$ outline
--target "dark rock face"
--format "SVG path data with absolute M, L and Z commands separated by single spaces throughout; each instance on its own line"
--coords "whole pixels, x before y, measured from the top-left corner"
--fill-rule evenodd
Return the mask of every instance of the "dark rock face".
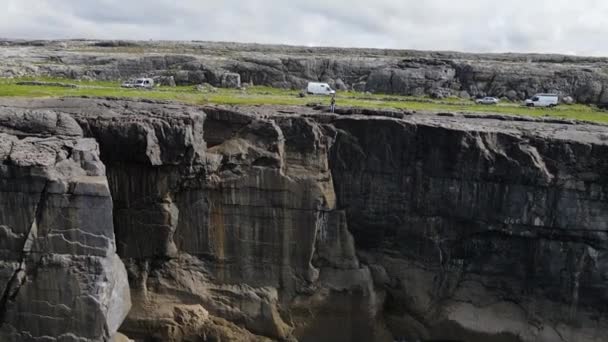
M 0 253 L 0 341 L 106 341 L 113 337 L 127 314 L 131 304 L 125 267 L 115 252 L 115 241 L 112 220 L 112 203 L 103 165 L 99 159 L 98 145 L 94 140 L 82 137 L 82 130 L 70 115 L 47 111 L 30 111 L 1 108 L 0 113 Z
M 221 86 L 225 88 L 240 88 L 241 86 L 241 78 L 239 74 L 237 73 L 227 73 L 223 75 L 222 74 L 221 82 Z
M 608 151 L 608 146 L 589 131 L 582 141 L 565 131 L 557 136 L 539 137 L 528 132 L 489 131 L 478 124 L 466 127 L 440 127 L 383 120 L 371 125 L 368 120 L 340 119 L 333 123 L 341 133 L 335 145 L 332 169 L 339 206 L 347 208 L 350 228 L 366 263 L 379 272 L 391 306 L 386 313 L 391 331 L 403 330 L 403 336 L 410 338 L 448 338 L 456 333 L 469 340 L 485 340 L 502 332 L 512 334 L 511 341 L 601 340 L 601 327 L 606 325 L 605 297 L 607 214 L 605 175 L 608 167 L 604 157 Z M 444 329 L 454 324 L 460 327 L 460 333 Z M 525 129 L 534 129 L 536 125 L 529 123 Z M 462 329 L 476 332 L 464 334 Z
M 368 110 L 332 115 L 306 108 L 242 107 L 192 107 L 171 103 L 92 99 L 32 100 L 3 100 L 0 112 L 10 116 L 3 138 L 26 146 L 0 149 L 6 165 L 44 162 L 61 171 L 67 167 L 28 144 L 78 151 L 68 153 L 72 172 L 106 174 L 109 186 L 86 185 L 87 193 L 111 190 L 118 254 L 126 265 L 133 306 L 120 329 L 128 336 L 166 341 L 186 341 L 212 337 L 220 340 L 381 341 L 454 338 L 470 341 L 603 341 L 608 330 L 606 278 L 608 267 L 606 252 L 607 224 L 608 127 L 564 121 L 470 115 L 418 115 Z M 28 280 L 15 297 L 12 274 L 20 274 L 20 258 L 3 253 L 0 274 L 6 274 L 2 332 L 7 336 L 28 327 L 9 320 L 25 312 L 48 316 L 41 302 L 62 303 L 74 293 L 63 290 L 51 295 L 41 289 L 55 279 L 69 279 L 70 263 L 54 255 L 74 254 L 107 261 L 113 250 L 92 226 L 89 240 L 68 235 L 80 244 L 67 244 L 40 227 L 33 245 L 48 249 L 54 258 L 36 264 L 46 282 L 24 271 Z M 37 325 L 40 334 L 57 334 L 60 328 L 91 340 L 111 335 L 111 328 L 80 335 L 82 326 Z M 44 111 L 35 132 L 56 136 L 21 139 L 21 118 Z M 112 267 L 102 265 L 86 268 L 85 279 L 104 278 Z M 23 251 L 16 229 L 7 230 L 7 250 Z M 45 214 L 60 218 L 65 209 L 44 205 Z M 79 184 L 67 187 L 72 201 L 78 200 Z M 107 204 L 95 207 L 111 225 Z M 6 211 L 0 217 L 11 228 L 15 218 Z M 107 326 L 116 327 L 123 318 L 111 321 Z
M 399 50 L 316 48 L 197 42 L 128 42 L 64 41 L 61 49 L 57 49 L 58 42 L 5 42 L 0 52 L 0 76 L 5 77 L 40 75 L 81 79 L 118 80 L 144 76 L 156 77 L 168 85 L 176 84 L 189 85 L 208 83 L 218 87 L 239 87 L 241 83 L 301 89 L 310 81 L 327 82 L 339 89 L 409 95 L 432 95 L 468 97 L 487 96 L 520 100 L 541 92 L 554 92 L 580 103 L 608 104 L 608 75 L 605 70 L 608 62 L 605 58 L 578 57 L 554 55 L 496 54 L 470 54 L 450 52 L 431 52 Z

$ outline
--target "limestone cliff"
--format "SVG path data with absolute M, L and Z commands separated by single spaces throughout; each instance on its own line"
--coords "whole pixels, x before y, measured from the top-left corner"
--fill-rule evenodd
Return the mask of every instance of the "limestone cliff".
M 387 341 L 398 339 L 458 338 L 469 341 L 602 341 L 608 329 L 606 305 L 608 194 L 608 127 L 549 119 L 514 119 L 499 116 L 414 114 L 364 111 L 360 114 L 334 115 L 300 107 L 195 107 L 163 102 L 73 98 L 28 101 L 1 100 L 0 119 L 4 140 L 28 146 L 0 150 L 4 168 L 12 168 L 11 176 L 32 174 L 23 162 L 42 163 L 47 173 L 35 173 L 45 185 L 61 181 L 62 204 L 31 205 L 30 216 L 18 214 L 22 207 L 2 198 L 2 224 L 9 238 L 1 269 L 6 289 L 2 302 L 2 336 L 29 331 L 29 323 L 10 318 L 29 313 L 47 322 L 34 325 L 40 335 L 56 335 L 59 328 L 89 340 L 109 338 L 126 313 L 127 302 L 109 300 L 101 309 L 65 301 L 86 296 L 129 298 L 120 286 L 95 289 L 101 278 L 124 284 L 127 276 L 114 256 L 114 228 L 118 253 L 126 266 L 133 305 L 120 330 L 130 337 L 158 341 L 222 340 Z M 30 246 L 45 248 L 47 258 L 114 260 L 111 266 L 86 267 L 46 262 Z M 47 320 L 101 312 L 86 324 L 101 324 L 100 334 L 83 335 L 83 321 L 74 318 L 72 325 L 55 325 Z M 14 196 L 51 197 L 54 184 L 30 190 L 24 181 Z M 65 286 L 54 292 L 50 281 L 85 282 L 78 292 Z M 85 206 L 68 201 L 91 201 L 93 197 L 107 202 Z
M 376 272 L 387 293 L 385 316 L 391 331 L 407 337 L 445 338 L 457 336 L 468 341 L 602 341 L 606 325 L 606 248 L 608 208 L 605 180 L 608 173 L 606 127 L 564 126 L 530 122 L 493 122 L 483 119 L 460 120 L 445 117 L 439 122 L 406 122 L 344 118 L 335 121 L 334 126 L 341 132 L 333 150 L 333 175 L 340 207 L 346 208 L 349 226 L 359 244 L 360 258 Z
M 50 111 L 35 111 L 1 108 L 0 113 L 0 249 L 0 341 L 106 341 L 115 335 L 131 306 L 126 270 L 116 253 L 112 214 L 112 201 L 97 143 L 92 139 L 82 137 L 82 131 L 74 119 L 67 115 Z

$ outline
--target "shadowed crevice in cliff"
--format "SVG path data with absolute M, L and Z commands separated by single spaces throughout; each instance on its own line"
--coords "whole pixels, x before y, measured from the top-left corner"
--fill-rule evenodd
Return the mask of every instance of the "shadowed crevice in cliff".
M 178 173 L 174 166 L 163 166 L 155 167 L 125 162 L 110 162 L 106 164 L 108 181 L 113 200 L 113 214 L 118 254 L 123 258 L 168 257 L 175 257 L 176 249 L 172 238 L 176 228 L 179 211 L 174 202 L 174 197 L 180 186 Z
M 150 101 L 114 101 L 92 100 L 93 105 L 88 113 L 76 111 L 72 113 L 83 128 L 85 135 L 93 137 L 99 142 L 101 158 L 107 169 L 107 177 L 113 201 L 114 223 L 119 255 L 123 258 L 175 257 L 177 252 L 173 237 L 178 222 L 179 208 L 176 202 L 180 192 L 189 187 L 201 187 L 205 178 L 204 157 L 206 147 L 203 137 L 203 123 L 206 115 L 196 108 L 174 104 Z M 148 239 L 140 239 L 144 235 Z
M 206 114 L 205 127 L 203 134 L 204 139 L 209 149 L 210 148 L 219 145 L 232 138 L 243 128 L 250 124 L 254 120 L 254 116 L 247 115 L 239 112 L 218 107 L 213 107 L 209 106 L 204 108 Z

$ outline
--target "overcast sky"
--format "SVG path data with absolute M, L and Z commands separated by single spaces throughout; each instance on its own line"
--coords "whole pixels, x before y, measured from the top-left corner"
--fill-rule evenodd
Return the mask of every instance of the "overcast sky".
M 62 38 L 199 40 L 228 41 L 309 45 L 445 50 L 483 52 L 549 52 L 585 55 L 608 55 L 608 0 L 602 0 L 367 0 L 33 0 L 0 0 L 5 8 L 0 13 L 0 37 L 9 38 L 49 39 Z

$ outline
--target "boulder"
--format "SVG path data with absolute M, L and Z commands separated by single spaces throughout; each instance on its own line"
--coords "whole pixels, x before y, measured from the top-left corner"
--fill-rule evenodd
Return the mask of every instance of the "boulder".
M 156 84 L 160 86 L 172 87 L 176 87 L 176 84 L 174 76 L 157 76 L 153 77 L 155 84 Z
M 520 99 L 520 97 L 517 92 L 518 91 L 512 90 L 508 90 L 505 95 L 508 99 L 512 101 L 516 101 L 516 100 Z
M 458 93 L 458 97 L 463 99 L 467 99 L 467 100 L 471 98 L 470 94 L 466 91 L 461 91 Z
M 240 74 L 234 73 L 226 73 L 222 75 L 221 80 L 221 86 L 224 88 L 240 88 L 241 86 L 241 78 Z
M 568 104 L 574 104 L 575 101 L 574 101 L 573 97 L 569 96 L 564 96 L 566 97 L 562 97 L 562 103 L 570 105 Z
M 449 96 L 450 96 L 450 91 L 447 89 L 434 89 L 429 92 L 429 97 L 433 99 L 443 99 Z
M 365 92 L 366 90 L 366 82 L 358 82 L 354 84 L 353 83 L 352 88 L 353 90 L 359 92 Z
M 343 91 L 348 90 L 348 86 L 346 85 L 342 79 L 338 78 L 335 82 L 335 89 L 337 90 L 341 90 Z
M 203 83 L 205 84 L 199 84 L 194 87 L 194 89 L 200 92 L 207 93 L 213 93 L 217 92 L 217 88 L 216 88 L 211 85 L 207 83 Z

